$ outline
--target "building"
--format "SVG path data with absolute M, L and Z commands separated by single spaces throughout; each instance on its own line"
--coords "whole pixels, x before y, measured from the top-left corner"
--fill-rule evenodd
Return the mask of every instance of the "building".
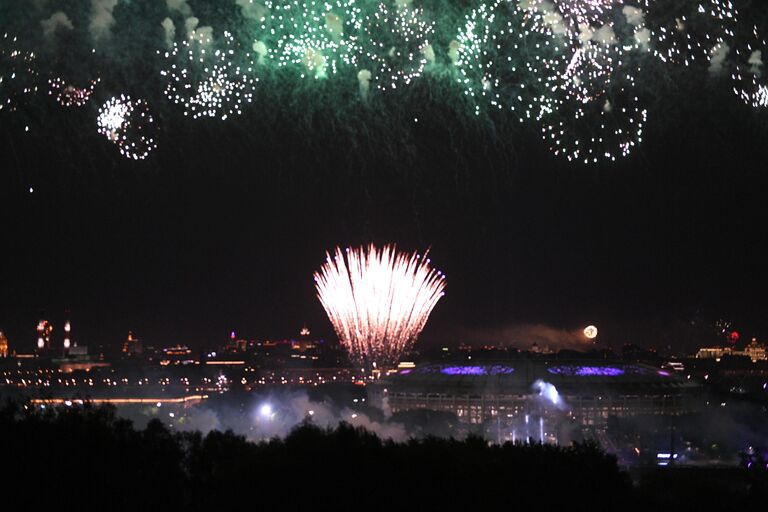
M 754 362 L 767 360 L 766 349 L 765 344 L 758 343 L 756 339 L 753 338 L 751 342 L 741 351 L 737 355 L 743 355 L 748 357 Z
M 554 359 L 543 359 L 477 364 L 430 364 L 404 370 L 381 379 L 371 390 L 373 400 L 383 403 L 393 412 L 423 409 L 454 413 L 460 422 L 471 424 L 497 423 L 514 427 L 528 424 L 534 418 L 550 421 L 566 422 L 590 429 L 606 429 L 609 417 L 679 415 L 690 412 L 689 392 L 698 386 L 670 372 L 639 364 L 596 362 L 566 362 Z
M 6 336 L 5 336 L 3 332 L 0 332 L 0 358 L 7 358 L 9 355 L 9 343 Z
M 141 355 L 143 353 L 143 349 L 141 340 L 135 337 L 131 331 L 128 332 L 127 338 L 123 344 L 121 352 L 126 357 L 133 357 Z
M 698 350 L 695 357 L 698 359 L 715 359 L 719 360 L 724 356 L 731 356 L 733 351 L 731 347 L 703 347 Z
M 36 330 L 37 334 L 37 348 L 39 352 L 47 352 L 51 350 L 52 346 L 53 325 L 47 320 L 43 319 L 38 322 Z
M 759 343 L 753 337 L 752 341 L 741 350 L 730 347 L 703 347 L 699 349 L 695 357 L 698 359 L 715 359 L 719 361 L 723 356 L 736 356 L 747 357 L 754 362 L 768 360 L 768 356 L 765 344 Z

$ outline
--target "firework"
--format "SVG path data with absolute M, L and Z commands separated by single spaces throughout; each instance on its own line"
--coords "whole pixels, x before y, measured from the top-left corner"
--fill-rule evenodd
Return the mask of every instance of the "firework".
M 584 32 L 597 25 L 606 18 L 606 14 L 616 5 L 622 3 L 618 0 L 519 0 L 519 6 L 531 19 L 534 29 L 544 33 L 554 33 L 570 39 L 578 39 Z
M 408 85 L 422 74 L 428 61 L 425 55 L 425 50 L 429 45 L 429 39 L 434 29 L 434 23 L 424 21 L 422 12 L 407 5 L 398 6 L 394 8 L 381 1 L 373 13 L 359 18 L 354 27 L 357 43 L 355 48 L 358 53 L 357 60 L 359 68 L 370 71 L 371 75 L 367 80 L 373 83 L 378 90 L 385 91 L 395 89 L 399 86 Z
M 174 103 L 183 106 L 185 114 L 195 119 L 206 117 L 218 117 L 224 121 L 230 116 L 242 114 L 242 106 L 251 102 L 258 78 L 253 77 L 254 64 L 246 52 L 241 51 L 230 32 L 224 32 L 222 48 L 214 47 L 214 41 L 206 33 L 188 38 L 179 43 L 174 43 L 172 50 L 165 53 L 166 59 L 171 63 L 169 69 L 162 70 L 161 74 L 167 81 L 164 94 Z M 237 62 L 238 57 L 245 59 L 242 64 Z
M 562 37 L 568 62 L 560 74 L 560 86 L 566 98 L 585 103 L 594 100 L 604 94 L 611 81 L 624 72 L 630 61 L 637 60 L 638 54 L 646 52 L 648 33 L 645 23 L 643 11 L 631 4 L 616 0 L 560 0 L 553 2 L 546 0 L 522 0 L 520 5 L 533 29 L 543 34 L 550 34 Z M 632 72 L 637 73 L 637 68 L 633 67 Z
M 755 108 L 763 108 L 768 107 L 768 83 L 765 72 L 765 57 L 768 51 L 768 47 L 765 40 L 760 36 L 755 25 L 750 35 L 750 39 L 744 44 L 735 48 L 734 69 L 732 75 L 734 82 L 734 93 L 747 104 Z
M 129 159 L 140 160 L 147 158 L 152 150 L 156 148 L 155 136 L 156 124 L 147 104 L 144 100 L 138 99 L 134 100 L 129 96 L 122 95 L 118 97 L 113 97 L 102 106 L 97 117 L 98 132 L 117 145 L 122 155 Z
M 532 119 L 538 120 L 557 109 L 558 99 L 554 93 L 557 89 L 559 73 L 565 66 L 563 41 L 544 26 L 531 30 L 524 11 L 513 0 L 496 0 L 488 4 L 482 4 L 468 15 L 464 26 L 458 35 L 456 66 L 460 74 L 458 80 L 467 95 L 475 104 L 475 113 L 479 115 L 482 110 L 478 100 L 482 99 L 494 109 L 511 111 L 521 121 Z
M 15 111 L 23 99 L 38 91 L 37 78 L 38 74 L 35 65 L 35 55 L 19 48 L 18 39 L 6 33 L 0 40 L 0 111 Z
M 337 248 L 334 258 L 328 253 L 326 262 L 314 276 L 319 298 L 327 313 L 341 342 L 354 362 L 371 366 L 390 367 L 397 363 L 404 352 L 411 347 L 422 330 L 431 312 L 444 293 L 445 279 L 442 273 L 431 268 L 429 259 L 418 255 L 398 252 L 395 248 L 388 246 L 381 250 L 372 247 L 342 250 Z
M 631 83 L 624 84 L 611 84 L 610 88 L 599 98 L 586 103 L 569 102 L 562 107 L 564 116 L 561 120 L 545 125 L 542 129 L 542 136 L 552 152 L 557 156 L 564 156 L 570 161 L 579 161 L 585 163 L 596 163 L 602 160 L 616 161 L 620 157 L 626 157 L 642 141 L 643 129 L 647 119 L 647 110 L 642 107 Z
M 261 27 L 263 33 L 276 34 L 277 38 L 275 44 L 267 48 L 270 58 L 278 67 L 297 66 L 306 70 L 301 73 L 302 78 L 308 74 L 317 79 L 324 78 L 331 74 L 335 74 L 341 65 L 353 65 L 358 51 L 353 35 L 355 28 L 359 23 L 360 11 L 353 0 L 330 0 L 322 2 L 316 0 L 279 2 L 268 0 L 263 3 L 271 13 L 271 17 L 267 18 Z
M 94 92 L 96 87 L 100 81 L 100 78 L 91 80 L 87 86 L 81 88 L 67 83 L 62 79 L 57 77 L 49 80 L 49 95 L 54 97 L 59 104 L 64 107 L 81 107 L 87 104 Z
M 647 17 L 654 48 L 654 54 L 664 62 L 688 66 L 697 61 L 708 62 L 714 49 L 733 38 L 738 16 L 738 12 L 730 0 L 703 0 L 699 2 L 692 2 L 681 0 L 644 0 L 647 8 Z

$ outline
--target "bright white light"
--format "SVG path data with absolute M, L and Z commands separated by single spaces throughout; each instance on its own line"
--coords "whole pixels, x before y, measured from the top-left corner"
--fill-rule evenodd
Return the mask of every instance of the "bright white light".
M 259 412 L 262 417 L 269 418 L 273 415 L 273 411 L 271 405 L 267 404 L 265 404 L 260 407 Z
M 541 380 L 537 380 L 533 385 L 533 388 L 538 391 L 540 396 L 544 398 L 553 405 L 559 408 L 563 403 L 558 391 L 554 385 L 550 383 Z
M 597 328 L 593 325 L 589 325 L 583 331 L 585 336 L 589 339 L 594 339 L 598 336 L 598 332 Z

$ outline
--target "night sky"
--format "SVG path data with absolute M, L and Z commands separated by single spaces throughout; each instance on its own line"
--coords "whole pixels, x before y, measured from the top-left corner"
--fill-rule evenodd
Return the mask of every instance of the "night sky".
M 23 118 L 0 117 L 0 327 L 19 351 L 32 351 L 41 312 L 60 325 L 64 309 L 71 310 L 76 339 L 85 344 L 119 344 L 130 329 L 149 343 L 202 345 L 220 342 L 234 329 L 247 338 L 289 337 L 305 323 L 318 335 L 336 339 L 315 294 L 312 274 L 336 245 L 396 243 L 406 251 L 430 249 L 433 264 L 448 275 L 447 294 L 436 307 L 421 340 L 426 344 L 478 341 L 511 326 L 543 324 L 567 331 L 598 324 L 603 342 L 689 349 L 715 339 L 712 323 L 725 317 L 746 337 L 768 337 L 766 247 L 768 163 L 768 113 L 743 106 L 731 92 L 729 79 L 701 80 L 694 69 L 684 81 L 669 77 L 646 92 L 650 114 L 643 143 L 627 160 L 593 166 L 565 162 L 549 154 L 534 128 L 520 128 L 497 118 L 474 119 L 456 112 L 432 84 L 419 85 L 405 97 L 390 99 L 401 106 L 394 115 L 370 109 L 339 117 L 337 104 L 323 102 L 323 85 L 312 108 L 286 91 L 264 93 L 237 121 L 189 121 L 169 107 L 160 114 L 159 148 L 146 163 L 125 161 L 94 130 L 95 105 L 69 112 L 49 106 L 31 108 Z

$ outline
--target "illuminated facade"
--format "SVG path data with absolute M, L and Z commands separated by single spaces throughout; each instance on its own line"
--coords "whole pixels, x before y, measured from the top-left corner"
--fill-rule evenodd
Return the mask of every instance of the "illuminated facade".
M 141 340 L 135 337 L 130 330 L 125 341 L 123 344 L 121 352 L 122 352 L 124 356 L 131 357 L 141 355 L 143 351 Z
M 768 356 L 765 344 L 757 342 L 755 338 L 741 350 L 737 350 L 731 347 L 703 347 L 698 350 L 696 356 L 697 359 L 715 359 L 719 361 L 723 356 L 737 356 L 748 357 L 754 362 L 768 360 Z
M 3 332 L 0 332 L 0 358 L 7 358 L 9 354 L 9 343 L 6 336 L 5 336 Z

